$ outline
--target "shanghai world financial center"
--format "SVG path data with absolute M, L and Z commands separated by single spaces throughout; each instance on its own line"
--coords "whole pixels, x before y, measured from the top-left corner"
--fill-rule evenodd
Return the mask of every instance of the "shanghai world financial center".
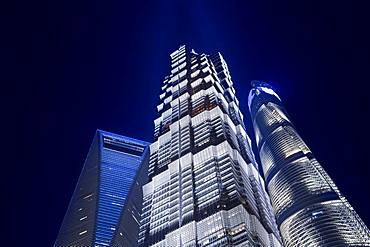
M 200 54 L 184 46 L 170 54 L 171 62 L 170 69 L 161 86 L 160 102 L 157 106 L 158 115 L 154 122 L 154 138 L 152 143 L 98 130 L 95 135 L 76 187 L 62 224 L 54 246 L 139 246 L 143 247 L 238 246 L 276 247 L 281 246 L 370 246 L 370 231 L 317 160 L 296 130 L 279 96 L 269 84 L 259 81 L 252 81 L 252 88 L 249 94 L 249 112 L 252 121 L 248 127 L 255 133 L 248 133 L 227 65 L 221 54 Z

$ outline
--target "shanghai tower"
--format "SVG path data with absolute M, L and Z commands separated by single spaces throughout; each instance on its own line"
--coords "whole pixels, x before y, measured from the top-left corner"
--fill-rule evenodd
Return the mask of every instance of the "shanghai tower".
M 139 246 L 173 247 L 182 246 L 282 246 L 270 201 L 265 189 L 264 182 L 258 171 L 254 156 L 251 150 L 251 142 L 246 132 L 235 91 L 226 63 L 220 53 L 212 55 L 198 54 L 183 46 L 171 54 L 171 70 L 169 75 L 165 77 L 161 88 L 160 101 L 157 107 L 158 116 L 154 121 L 154 141 L 150 146 L 150 157 L 148 173 L 149 182 L 143 186 L 143 208 L 140 221 Z
M 295 246 L 370 246 L 370 231 L 357 214 L 316 159 L 310 150 L 298 134 L 287 113 L 279 97 L 268 83 L 253 81 L 251 91 L 249 95 L 249 106 L 254 128 L 257 147 L 259 154 L 267 187 L 276 216 L 277 221 L 284 244 L 288 247 Z

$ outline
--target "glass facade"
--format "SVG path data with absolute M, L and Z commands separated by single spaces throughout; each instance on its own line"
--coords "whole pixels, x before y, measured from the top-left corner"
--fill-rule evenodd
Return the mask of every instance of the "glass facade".
M 183 46 L 171 54 L 171 72 L 163 81 L 158 109 L 158 118 L 154 120 L 154 143 L 150 145 L 149 182 L 143 186 L 143 207 L 140 224 L 139 246 L 267 246 L 282 246 L 270 201 L 265 189 L 264 181 L 259 174 L 257 165 L 250 146 L 251 142 L 246 132 L 235 91 L 226 63 L 220 53 L 212 55 L 198 54 Z
M 295 246 L 370 246 L 370 231 L 359 217 L 315 158 L 310 150 L 295 130 L 279 97 L 267 83 L 256 81 L 252 81 L 253 88 L 249 95 L 249 106 L 255 132 L 256 142 L 268 191 L 270 195 L 280 231 L 284 243 L 286 247 Z
M 73 196 L 54 246 L 136 246 L 142 200 L 142 185 L 147 182 L 148 156 L 148 143 L 130 138 L 98 130 L 94 138 Z

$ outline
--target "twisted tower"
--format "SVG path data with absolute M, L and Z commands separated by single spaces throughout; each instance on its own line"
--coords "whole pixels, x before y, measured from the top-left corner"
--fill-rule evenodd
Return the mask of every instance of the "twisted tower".
M 249 95 L 249 106 L 255 132 L 256 141 L 267 186 L 277 218 L 277 222 L 284 242 L 287 247 L 294 246 L 370 246 L 370 233 L 368 229 L 348 202 L 341 194 L 336 186 L 315 158 L 310 150 L 297 133 L 286 112 L 279 97 L 269 85 L 263 82 L 253 81 L 251 91 Z

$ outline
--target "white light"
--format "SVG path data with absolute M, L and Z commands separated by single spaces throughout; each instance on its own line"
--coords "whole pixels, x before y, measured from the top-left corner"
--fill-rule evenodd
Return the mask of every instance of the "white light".
M 313 212 L 312 215 L 315 216 L 319 214 L 323 214 L 323 212 L 321 211 L 316 211 L 318 212 Z
M 262 91 L 271 95 L 273 95 L 279 99 L 280 100 L 281 100 L 279 96 L 277 95 L 273 89 L 265 87 L 258 87 L 258 89 L 262 90 Z
M 81 221 L 87 218 L 87 216 L 83 216 L 85 217 L 80 218 L 80 222 Z

